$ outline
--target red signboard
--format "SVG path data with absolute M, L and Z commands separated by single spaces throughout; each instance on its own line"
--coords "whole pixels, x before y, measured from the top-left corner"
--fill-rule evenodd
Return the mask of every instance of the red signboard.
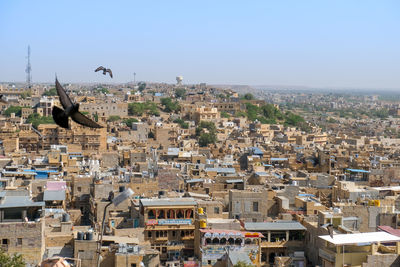
M 146 225 L 158 225 L 158 221 L 154 219 L 150 219 L 152 220 L 148 220 L 146 223 Z

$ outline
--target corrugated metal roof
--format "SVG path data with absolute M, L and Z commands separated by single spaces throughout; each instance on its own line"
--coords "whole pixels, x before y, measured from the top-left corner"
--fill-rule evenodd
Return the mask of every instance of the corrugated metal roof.
M 334 238 L 330 237 L 329 235 L 319 236 L 322 239 L 331 243 L 335 245 L 358 244 L 364 244 L 382 242 L 391 242 L 396 241 L 396 242 L 400 241 L 400 237 L 390 234 L 386 232 L 365 232 L 367 233 L 346 234 L 342 234 L 334 235 Z
M 34 202 L 28 197 L 30 196 L 5 196 L 5 197 L 1 204 L 0 203 L 0 208 L 5 208 L 24 207 L 28 207 L 43 206 L 46 204 L 43 202 Z
M 239 261 L 252 266 L 255 266 L 250 259 L 248 253 L 244 252 L 234 251 L 230 251 L 228 255 L 229 255 L 229 259 L 232 264 L 232 265 L 236 265 Z
M 298 222 L 296 221 L 279 221 L 277 222 L 251 222 L 245 223 L 245 229 L 248 230 L 264 231 L 273 230 L 306 230 L 306 228 Z
M 65 190 L 53 191 L 55 190 L 47 190 L 43 192 L 45 193 L 44 194 L 43 199 L 45 201 L 64 201 L 65 199 Z
M 230 180 L 226 180 L 226 183 L 243 183 L 243 179 L 232 179 Z
M 206 168 L 205 171 L 208 172 L 227 173 L 236 173 L 236 170 L 233 168 L 224 168 L 218 167 L 216 168 Z
M 3 174 L 19 175 L 36 175 L 36 172 L 32 172 L 24 171 L 23 172 L 17 171 L 2 171 Z
M 370 173 L 370 171 L 359 169 L 345 169 L 348 171 L 358 173 Z
M 179 148 L 168 148 L 167 155 L 172 156 L 178 156 L 179 152 Z
M 251 149 L 253 154 L 258 155 L 263 155 L 264 154 L 262 150 L 260 148 L 256 147 L 252 147 L 249 149 Z
M 289 159 L 287 158 L 272 158 L 269 160 L 274 161 L 285 161 Z
M 191 183 L 202 182 L 205 180 L 203 179 L 192 179 L 184 181 L 187 183 Z
M 193 198 L 164 198 L 160 199 L 142 199 L 140 200 L 143 206 L 175 206 L 173 205 L 180 206 L 193 206 L 197 204 Z

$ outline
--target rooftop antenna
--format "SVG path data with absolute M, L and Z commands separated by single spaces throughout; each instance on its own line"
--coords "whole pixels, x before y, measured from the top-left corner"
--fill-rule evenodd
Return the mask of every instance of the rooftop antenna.
M 133 76 L 134 74 L 134 85 L 136 85 L 136 72 L 134 72 Z
M 28 55 L 27 60 L 28 58 L 26 69 L 25 71 L 27 75 L 26 77 L 26 81 L 28 88 L 31 88 L 31 79 L 32 79 L 31 75 L 31 71 L 30 54 L 30 45 L 28 45 Z

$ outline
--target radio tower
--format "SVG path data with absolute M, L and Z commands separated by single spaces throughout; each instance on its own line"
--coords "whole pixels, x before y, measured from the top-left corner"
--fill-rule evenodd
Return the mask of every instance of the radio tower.
M 31 88 L 31 72 L 30 55 L 30 47 L 28 44 L 28 58 L 26 70 L 25 70 L 27 75 L 26 78 L 26 82 L 28 86 L 28 88 Z

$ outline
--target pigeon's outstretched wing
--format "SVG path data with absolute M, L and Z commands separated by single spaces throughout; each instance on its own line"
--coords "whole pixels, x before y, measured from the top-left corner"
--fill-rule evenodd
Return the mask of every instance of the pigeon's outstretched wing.
M 59 97 L 61 103 L 64 108 L 65 109 L 66 109 L 72 105 L 73 105 L 72 101 L 71 100 L 61 85 L 56 78 L 56 90 Z
M 69 129 L 69 121 L 68 117 L 64 111 L 56 106 L 53 106 L 52 113 L 53 119 L 56 123 L 58 125 L 61 127 L 68 129 Z
M 331 238 L 333 239 L 333 225 L 330 223 L 328 223 L 321 226 L 321 227 L 328 230 L 328 232 Z
M 6 103 L 8 102 L 3 99 L 3 95 L 0 95 L 0 103 L 8 104 Z
M 333 226 L 331 223 L 328 227 L 328 232 L 331 238 L 333 239 Z
M 102 128 L 104 127 L 100 125 L 87 117 L 81 113 L 79 112 L 74 112 L 71 116 L 72 120 L 81 125 L 93 128 Z
M 106 69 L 106 73 L 107 71 L 112 79 L 113 77 L 113 75 L 111 69 Z
M 99 70 L 103 70 L 106 69 L 102 66 L 99 66 L 95 71 L 96 72 L 101 71 Z

